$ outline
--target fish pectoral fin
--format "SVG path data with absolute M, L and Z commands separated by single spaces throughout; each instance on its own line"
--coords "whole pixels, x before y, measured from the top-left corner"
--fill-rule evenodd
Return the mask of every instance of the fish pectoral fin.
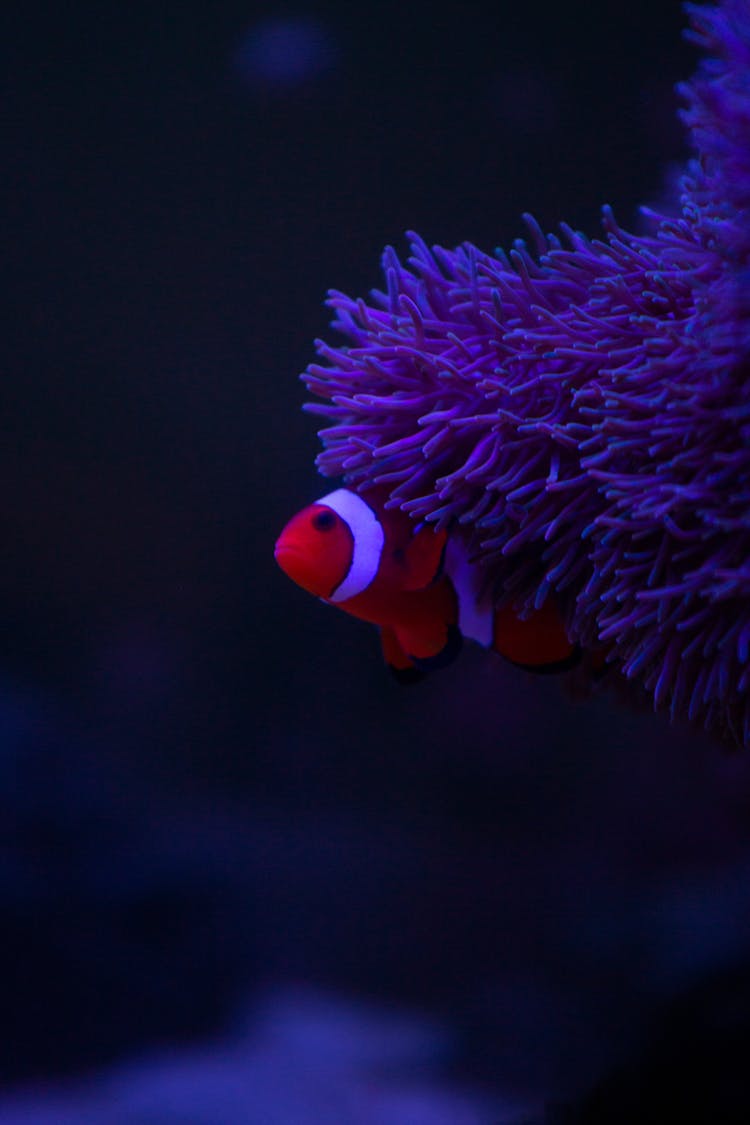
M 388 627 L 382 627 L 380 632 L 382 652 L 389 671 L 400 684 L 409 684 L 418 682 L 424 678 L 425 674 L 410 658 L 401 646 L 394 630 Z
M 399 645 L 417 667 L 427 670 L 446 666 L 456 658 L 462 646 L 462 637 L 457 625 L 438 620 L 430 623 L 420 622 L 418 626 L 397 626 L 394 631 Z
M 440 570 L 448 534 L 444 530 L 437 532 L 428 526 L 419 530 L 410 540 L 405 552 L 407 577 L 403 586 L 404 590 L 418 590 L 429 586 Z
M 548 598 L 541 608 L 525 619 L 521 619 L 513 606 L 504 606 L 495 611 L 493 630 L 493 649 L 514 664 L 535 672 L 557 672 L 572 667 L 580 657 L 580 649 L 568 637 L 559 608 L 552 598 Z

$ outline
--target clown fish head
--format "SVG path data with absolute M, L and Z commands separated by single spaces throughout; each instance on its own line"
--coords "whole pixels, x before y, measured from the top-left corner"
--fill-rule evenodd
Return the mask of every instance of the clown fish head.
M 286 525 L 275 545 L 275 558 L 282 570 L 296 583 L 310 593 L 333 602 L 340 602 L 352 597 L 366 589 L 378 573 L 385 535 L 378 517 L 361 496 L 347 489 L 338 489 L 302 510 Z

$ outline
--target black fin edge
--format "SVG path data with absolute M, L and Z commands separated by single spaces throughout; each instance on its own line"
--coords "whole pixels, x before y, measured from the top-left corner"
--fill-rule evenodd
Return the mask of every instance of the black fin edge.
M 410 658 L 418 668 L 428 671 L 445 667 L 454 661 L 460 653 L 463 642 L 463 637 L 457 625 L 452 624 L 447 627 L 447 640 L 445 646 L 435 656 L 424 658 L 417 658 L 410 655 Z
M 420 682 L 425 678 L 426 674 L 423 670 L 415 666 L 403 668 L 397 668 L 391 664 L 387 664 L 388 669 L 393 678 L 402 686 L 409 686 Z

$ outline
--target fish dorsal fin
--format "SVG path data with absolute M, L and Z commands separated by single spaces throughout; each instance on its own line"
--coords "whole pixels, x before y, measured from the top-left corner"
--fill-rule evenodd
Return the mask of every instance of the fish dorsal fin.
M 429 585 L 437 575 L 441 567 L 442 559 L 447 537 L 445 530 L 435 532 L 431 527 L 427 526 L 422 528 L 413 535 L 406 548 L 406 578 L 403 589 L 408 590 L 419 590 Z

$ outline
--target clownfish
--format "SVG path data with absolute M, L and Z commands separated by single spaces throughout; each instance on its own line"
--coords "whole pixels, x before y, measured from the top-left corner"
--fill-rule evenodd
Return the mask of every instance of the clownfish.
M 479 568 L 470 561 L 459 539 L 425 525 L 416 528 L 413 520 L 399 509 L 390 509 L 347 488 L 339 488 L 303 509 L 285 526 L 275 545 L 275 559 L 283 571 L 300 587 L 350 614 L 379 626 L 384 660 L 397 679 L 405 683 L 422 678 L 424 671 L 447 664 L 456 657 L 464 637 L 494 650 L 513 663 L 537 671 L 558 671 L 574 665 L 579 648 L 568 638 L 560 612 L 551 597 L 525 621 L 509 606 L 496 608 L 488 591 L 484 589 Z

